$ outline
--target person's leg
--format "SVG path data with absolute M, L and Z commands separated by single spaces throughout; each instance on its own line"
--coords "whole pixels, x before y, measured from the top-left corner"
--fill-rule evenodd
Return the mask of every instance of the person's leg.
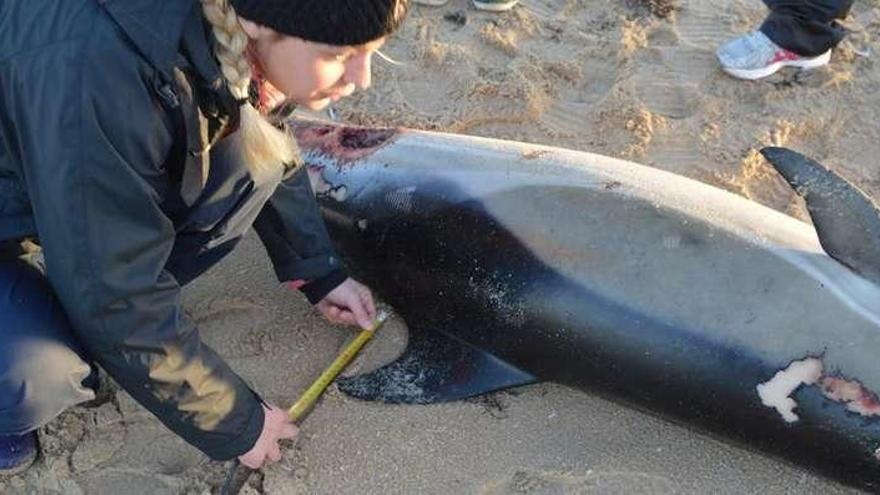
M 82 384 L 92 374 L 92 369 L 79 354 L 65 315 L 50 286 L 41 273 L 27 264 L 17 259 L 0 260 L 0 473 L 8 474 L 26 467 L 36 455 L 35 430 L 44 425 L 70 406 L 93 399 L 94 391 Z
M 844 31 L 834 20 L 846 16 L 854 0 L 763 0 L 772 11 L 759 29 L 725 42 L 717 49 L 716 54 L 723 69 L 732 76 L 743 79 L 753 80 L 771 75 L 784 67 L 794 67 L 802 69 L 811 69 L 828 64 L 830 60 L 830 49 L 842 39 Z
M 763 0 L 772 11 L 759 29 L 778 46 L 805 57 L 816 57 L 835 47 L 845 37 L 845 30 L 835 20 L 845 18 L 852 6 L 854 0 Z

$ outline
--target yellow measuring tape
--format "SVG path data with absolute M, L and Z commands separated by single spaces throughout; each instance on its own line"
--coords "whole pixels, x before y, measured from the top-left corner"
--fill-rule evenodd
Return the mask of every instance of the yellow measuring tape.
M 294 422 L 298 422 L 318 400 L 324 391 L 354 358 L 365 344 L 372 338 L 375 333 L 389 317 L 389 313 L 385 311 L 380 311 L 371 328 L 363 330 L 357 336 L 301 396 L 288 411 L 289 418 Z
M 372 338 L 374 334 L 390 316 L 389 312 L 382 310 L 378 314 L 376 319 L 370 328 L 361 331 L 358 335 L 300 397 L 288 411 L 289 418 L 296 423 L 303 419 L 304 417 L 326 389 L 343 370 L 356 356 L 363 346 Z M 239 489 L 233 489 L 240 460 L 237 458 L 231 463 L 219 492 L 222 495 L 228 495 Z

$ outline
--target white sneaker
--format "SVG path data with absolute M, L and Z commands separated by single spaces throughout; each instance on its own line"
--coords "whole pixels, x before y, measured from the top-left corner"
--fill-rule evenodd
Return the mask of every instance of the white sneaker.
M 755 31 L 731 40 L 720 46 L 715 53 L 724 71 L 734 77 L 749 80 L 754 80 L 770 76 L 784 67 L 796 67 L 802 69 L 811 69 L 826 65 L 830 62 L 831 50 L 815 57 L 805 57 L 780 47 L 760 31 Z
M 519 0 L 472 0 L 475 7 L 480 10 L 496 12 L 501 12 L 510 10 L 517 4 Z

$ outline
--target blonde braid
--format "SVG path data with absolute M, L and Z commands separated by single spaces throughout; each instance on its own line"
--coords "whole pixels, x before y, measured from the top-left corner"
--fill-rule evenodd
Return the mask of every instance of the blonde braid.
M 205 17 L 211 25 L 217 42 L 215 50 L 223 74 L 233 95 L 240 99 L 248 97 L 252 74 L 246 52 L 249 42 L 249 38 L 241 26 L 237 15 L 228 0 L 200 0 Z M 291 166 L 296 162 L 297 148 L 293 138 L 287 133 L 277 128 L 265 118 L 250 104 L 241 106 L 240 129 L 243 146 L 243 158 L 256 179 L 266 173 L 272 173 L 285 166 Z

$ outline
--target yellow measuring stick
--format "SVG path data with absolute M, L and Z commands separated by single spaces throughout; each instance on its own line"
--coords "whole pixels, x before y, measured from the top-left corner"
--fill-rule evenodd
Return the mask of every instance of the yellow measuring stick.
M 384 311 L 380 311 L 371 328 L 363 330 L 357 336 L 330 365 L 300 397 L 288 411 L 289 417 L 293 422 L 298 422 L 318 400 L 323 392 L 355 357 L 361 349 L 373 336 L 375 332 L 388 318 L 389 314 Z

